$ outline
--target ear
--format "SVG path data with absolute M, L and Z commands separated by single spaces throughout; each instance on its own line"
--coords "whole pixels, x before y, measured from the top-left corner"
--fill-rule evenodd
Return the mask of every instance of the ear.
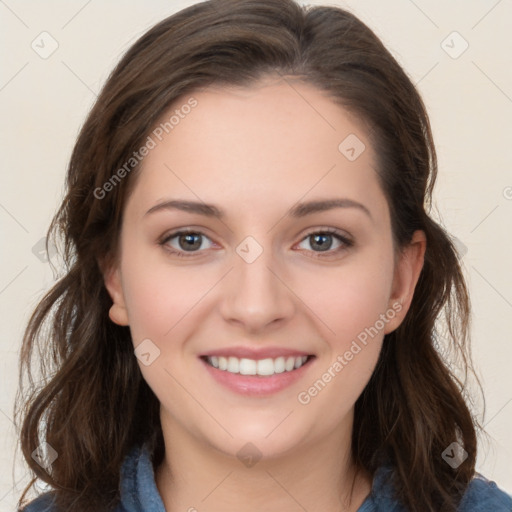
M 125 303 L 124 294 L 122 286 L 122 279 L 120 267 L 118 263 L 117 263 L 106 266 L 101 265 L 105 285 L 113 303 L 109 311 L 109 316 L 112 321 L 117 324 L 123 326 L 129 325 L 128 314 Z
M 387 323 L 384 333 L 387 334 L 395 330 L 402 322 L 411 304 L 415 288 L 419 278 L 424 262 L 424 257 L 426 249 L 426 236 L 423 231 L 419 230 L 414 232 L 410 242 L 399 254 L 395 266 L 391 296 L 389 300 L 389 307 L 397 312 L 394 318 Z

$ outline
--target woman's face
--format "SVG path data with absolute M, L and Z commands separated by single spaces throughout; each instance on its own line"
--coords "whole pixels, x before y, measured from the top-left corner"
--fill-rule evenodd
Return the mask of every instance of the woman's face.
M 397 327 L 406 313 L 422 261 L 422 250 L 406 252 L 395 262 L 388 205 L 377 179 L 374 156 L 364 126 L 312 86 L 280 80 L 244 89 L 208 89 L 179 101 L 162 119 L 163 124 L 175 113 L 174 122 L 153 130 L 140 175 L 125 206 L 120 245 L 120 265 L 106 274 L 106 284 L 114 302 L 110 315 L 116 323 L 129 325 L 142 374 L 161 403 L 162 425 L 179 442 L 195 441 L 230 455 L 246 452 L 271 457 L 300 446 L 304 448 L 351 430 L 354 404 L 375 368 L 384 335 Z

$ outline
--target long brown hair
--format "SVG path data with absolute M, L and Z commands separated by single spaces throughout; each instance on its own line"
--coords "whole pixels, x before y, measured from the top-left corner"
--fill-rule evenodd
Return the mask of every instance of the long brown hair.
M 158 23 L 131 47 L 108 78 L 77 139 L 67 172 L 67 194 L 49 229 L 48 239 L 63 242 L 64 274 L 39 303 L 28 324 L 21 349 L 20 384 L 16 410 L 22 452 L 34 475 L 54 488 L 58 507 L 68 511 L 110 510 L 119 500 L 120 465 L 132 446 L 146 442 L 153 448 L 156 465 L 163 459 L 163 443 L 158 400 L 143 379 L 135 358 L 129 328 L 113 324 L 107 314 L 112 303 L 104 285 L 100 264 L 116 257 L 123 207 L 137 176 L 138 164 L 102 194 L 103 187 L 145 142 L 156 122 L 177 98 L 210 85 L 249 85 L 268 74 L 293 75 L 323 91 L 370 126 L 372 144 L 378 159 L 377 173 L 390 208 L 394 241 L 398 249 L 410 242 L 413 231 L 423 229 L 427 238 L 425 261 L 410 308 L 402 324 L 385 338 L 374 374 L 356 403 L 352 451 L 356 466 L 373 474 L 383 461 L 392 464 L 396 498 L 411 512 L 453 512 L 475 472 L 478 424 L 468 408 L 466 377 L 472 372 L 469 338 L 470 305 L 464 278 L 454 245 L 446 230 L 431 218 L 431 197 L 437 171 L 436 153 L 426 108 L 410 79 L 374 33 L 351 13 L 337 7 L 302 7 L 292 0 L 212 0 L 193 5 Z M 59 455 L 46 471 L 30 456 L 44 439 Z M 442 459 L 442 452 L 455 441 L 467 451 L 467 459 L 455 470 Z M 439 352 L 440 338 L 457 355 L 464 378 L 460 380 Z M 41 384 L 33 382 L 34 356 L 40 356 Z M 20 507 L 35 477 L 20 498 Z

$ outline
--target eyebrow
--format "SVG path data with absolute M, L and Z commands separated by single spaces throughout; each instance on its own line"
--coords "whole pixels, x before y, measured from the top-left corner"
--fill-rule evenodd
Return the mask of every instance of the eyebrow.
M 362 204 L 353 200 L 346 198 L 334 198 L 336 199 L 315 200 L 299 203 L 293 206 L 287 214 L 295 218 L 301 218 L 314 213 L 321 212 L 337 208 L 355 208 L 365 213 L 372 220 L 372 216 L 368 208 Z M 145 214 L 145 216 L 159 211 L 172 210 L 179 210 L 195 214 L 222 219 L 226 217 L 225 211 L 214 205 L 208 203 L 185 200 L 167 200 L 151 207 Z

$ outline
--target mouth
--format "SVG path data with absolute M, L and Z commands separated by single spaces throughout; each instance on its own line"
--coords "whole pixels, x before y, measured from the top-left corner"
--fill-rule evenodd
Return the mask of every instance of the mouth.
M 300 356 L 281 356 L 274 358 L 255 359 L 245 358 L 240 358 L 232 356 L 201 356 L 201 358 L 207 365 L 220 371 L 243 376 L 270 377 L 280 374 L 292 373 L 309 364 L 315 357 L 314 355 L 304 355 Z
M 246 397 L 267 397 L 297 385 L 305 379 L 310 367 L 314 365 L 314 361 L 318 356 L 300 350 L 276 346 L 255 347 L 238 345 L 240 346 L 220 348 L 199 355 L 199 359 L 215 387 L 219 384 L 224 389 Z

